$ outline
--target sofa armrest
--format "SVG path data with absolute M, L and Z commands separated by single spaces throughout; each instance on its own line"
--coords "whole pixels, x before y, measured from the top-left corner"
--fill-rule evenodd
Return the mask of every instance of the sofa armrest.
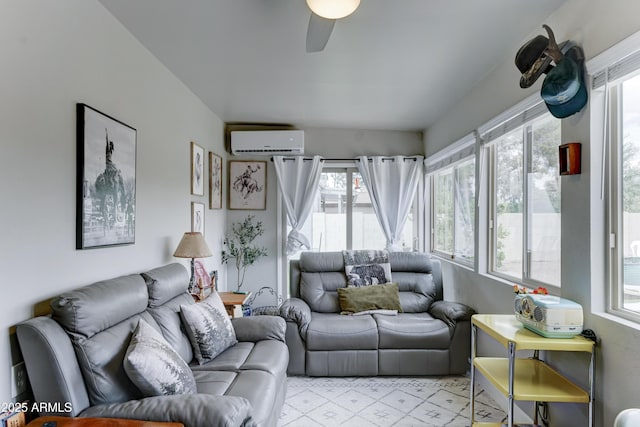
M 453 327 L 457 321 L 470 320 L 475 311 L 470 307 L 464 304 L 455 302 L 445 301 L 436 301 L 431 306 L 429 310 L 431 315 L 445 322 L 448 326 Z
M 251 342 L 255 342 L 263 340 L 277 340 L 285 343 L 286 322 L 281 317 L 264 315 L 266 316 L 253 316 L 236 318 L 232 319 L 232 324 L 234 328 L 238 341 Z
M 297 298 L 289 298 L 280 306 L 280 316 L 289 322 L 293 322 L 297 324 L 300 335 L 303 339 L 306 337 L 307 330 L 311 319 L 311 310 L 307 303 L 301 299 Z
M 217 396 L 206 394 L 187 394 L 185 395 L 156 396 L 121 403 L 103 404 L 90 407 L 81 413 L 79 417 L 88 417 L 121 418 L 165 422 L 178 422 L 183 423 L 185 427 L 207 427 L 214 426 L 235 427 L 239 426 L 252 427 L 256 425 L 251 416 L 251 405 L 245 398 L 233 396 Z

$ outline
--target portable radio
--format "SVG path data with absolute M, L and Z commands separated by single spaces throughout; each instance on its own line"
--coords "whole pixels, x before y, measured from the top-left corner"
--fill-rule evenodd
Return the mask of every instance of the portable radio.
M 516 317 L 526 328 L 538 334 L 548 338 L 570 338 L 582 332 L 583 324 L 583 313 L 581 305 L 573 301 L 555 296 L 536 294 L 517 294 L 514 306 Z

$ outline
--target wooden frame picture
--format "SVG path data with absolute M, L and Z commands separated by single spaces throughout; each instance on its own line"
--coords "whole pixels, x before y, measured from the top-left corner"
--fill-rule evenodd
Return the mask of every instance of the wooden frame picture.
M 193 142 L 191 142 L 191 195 L 204 196 L 204 186 L 205 176 L 204 163 L 205 153 L 204 148 Z
M 200 232 L 204 237 L 205 231 L 205 206 L 203 203 L 195 202 L 191 202 L 191 232 Z
M 85 249 L 130 244 L 135 244 L 136 198 L 136 158 L 137 130 L 85 104 L 79 103 L 76 106 L 77 124 L 77 185 L 76 222 L 76 249 Z
M 248 210 L 266 210 L 267 175 L 266 171 L 267 167 L 266 161 L 237 161 L 233 160 L 229 162 L 229 209 Z
M 222 204 L 222 158 L 212 152 L 209 152 L 209 209 L 222 209 Z

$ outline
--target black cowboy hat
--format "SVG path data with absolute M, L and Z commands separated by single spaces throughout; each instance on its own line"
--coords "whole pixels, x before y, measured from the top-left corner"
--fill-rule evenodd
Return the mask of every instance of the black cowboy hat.
M 515 60 L 515 64 L 522 74 L 520 81 L 520 88 L 528 88 L 543 74 L 548 73 L 554 67 L 550 64 L 554 59 L 548 49 L 553 48 L 560 49 L 564 47 L 567 42 L 561 43 L 559 47 L 555 42 L 555 39 L 551 30 L 548 26 L 544 26 L 550 36 L 549 38 L 542 35 L 538 35 L 521 46 L 516 55 Z

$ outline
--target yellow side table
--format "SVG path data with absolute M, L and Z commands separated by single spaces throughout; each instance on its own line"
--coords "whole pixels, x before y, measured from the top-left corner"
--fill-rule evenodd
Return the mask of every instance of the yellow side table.
M 581 336 L 570 338 L 546 338 L 524 328 L 522 324 L 512 315 L 477 314 L 472 317 L 471 352 L 472 361 L 471 368 L 470 406 L 472 426 L 493 426 L 500 427 L 501 423 L 475 423 L 475 375 L 477 370 L 494 386 L 503 394 L 508 397 L 508 427 L 514 426 L 513 413 L 515 400 L 539 402 L 561 402 L 584 403 L 589 405 L 589 426 L 592 427 L 594 422 L 594 406 L 595 342 Z M 589 390 L 585 390 L 576 385 L 539 359 L 539 350 L 548 351 L 573 351 L 590 353 L 589 378 Z M 484 357 L 477 355 L 477 329 L 480 329 L 505 347 L 508 352 L 508 358 Z M 522 359 L 516 358 L 517 350 L 534 350 L 534 358 Z M 537 423 L 537 413 L 535 413 L 535 423 Z

